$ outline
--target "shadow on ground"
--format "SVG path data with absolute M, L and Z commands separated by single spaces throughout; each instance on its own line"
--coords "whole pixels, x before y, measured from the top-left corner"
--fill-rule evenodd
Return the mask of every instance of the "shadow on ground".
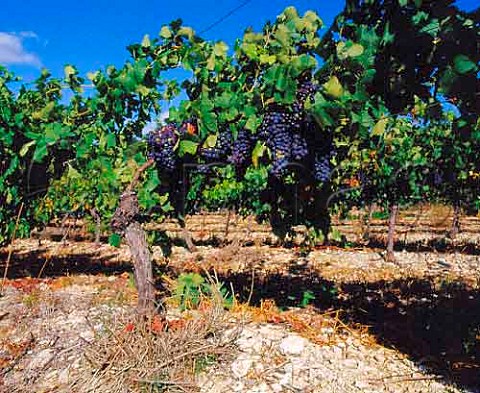
M 132 271 L 132 264 L 128 261 L 120 261 L 116 255 L 103 255 L 95 251 L 61 255 L 61 253 L 48 257 L 48 249 L 40 247 L 39 248 L 28 252 L 12 254 L 7 273 L 7 277 L 11 279 L 27 277 L 37 278 L 52 277 L 57 277 L 75 274 L 104 274 L 109 275 Z M 3 276 L 6 263 L 8 257 L 8 253 L 4 251 L 0 253 L 0 274 Z
M 396 349 L 404 353 L 434 374 L 439 374 L 465 388 L 480 392 L 480 293 L 456 282 L 435 283 L 428 279 L 406 278 L 389 282 L 383 281 L 368 283 L 349 283 L 336 286 L 334 282 L 325 280 L 313 272 L 306 271 L 302 273 L 297 271 L 292 274 L 276 274 L 265 276 L 256 275 L 252 303 L 259 304 L 262 299 L 273 299 L 279 307 L 284 308 L 300 305 L 308 290 L 316 297 L 311 303 L 320 313 L 333 309 L 340 310 L 344 322 L 354 322 L 369 326 L 371 331 L 383 345 Z M 238 274 L 220 275 L 219 279 L 227 284 L 227 288 L 231 284 L 241 300 L 246 300 L 250 292 L 252 276 L 251 271 Z
M 371 331 L 383 345 L 397 349 L 424 366 L 430 371 L 456 383 L 463 388 L 480 391 L 480 293 L 458 282 L 436 282 L 432 279 L 404 278 L 400 280 L 335 284 L 305 266 L 298 265 L 298 261 L 293 261 L 285 273 L 265 273 L 259 270 L 253 275 L 250 270 L 239 273 L 217 273 L 219 279 L 228 288 L 231 284 L 240 301 L 246 301 L 250 296 L 253 276 L 254 282 L 251 303 L 259 305 L 262 299 L 273 299 L 279 308 L 298 307 L 307 292 L 316 297 L 310 302 L 318 311 L 341 310 L 341 315 L 345 322 L 354 322 L 369 326 Z M 119 261 L 116 256 L 103 256 L 95 251 L 63 256 L 58 255 L 49 260 L 45 259 L 45 250 L 40 248 L 33 251 L 13 257 L 8 272 L 8 278 L 33 277 L 55 277 L 71 274 L 119 274 L 132 271 L 132 265 L 127 261 Z M 7 255 L 0 252 L 0 271 L 2 275 Z M 184 271 L 180 268 L 169 270 L 168 274 L 174 276 Z
M 478 243 L 472 242 L 456 242 L 444 237 L 435 237 L 435 238 L 416 241 L 409 241 L 405 242 L 400 239 L 395 242 L 395 251 L 401 251 L 405 250 L 411 252 L 429 252 L 446 253 L 459 252 L 463 254 L 474 255 L 480 255 L 480 248 L 478 247 Z M 376 237 L 372 236 L 367 244 L 369 248 L 374 248 L 385 249 L 385 239 L 381 237 Z M 361 246 L 361 244 L 354 244 L 354 246 Z

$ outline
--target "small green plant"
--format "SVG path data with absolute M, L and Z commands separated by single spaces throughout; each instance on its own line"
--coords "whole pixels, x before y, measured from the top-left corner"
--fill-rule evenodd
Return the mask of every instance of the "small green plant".
M 314 294 L 311 290 L 304 290 L 302 294 L 302 295 L 301 299 L 299 299 L 295 296 L 288 296 L 288 299 L 293 302 L 297 304 L 298 307 L 303 308 L 307 307 L 316 298 Z
M 303 308 L 307 307 L 312 301 L 316 299 L 316 298 L 313 292 L 309 290 L 307 290 L 303 292 L 302 299 L 300 303 L 300 306 Z
M 181 273 L 174 284 L 173 297 L 179 302 L 179 307 L 182 311 L 188 309 L 194 309 L 198 307 L 203 297 L 204 298 L 209 298 L 220 295 L 222 306 L 228 309 L 232 307 L 234 303 L 233 297 L 227 289 L 223 285 L 223 283 L 213 282 L 207 282 L 204 277 L 197 273 Z
M 195 359 L 194 367 L 194 371 L 196 375 L 200 374 L 206 370 L 209 367 L 213 365 L 217 362 L 217 356 L 214 354 L 205 354 L 200 357 Z
M 150 246 L 158 245 L 162 246 L 166 243 L 168 243 L 168 237 L 164 231 L 153 230 L 153 231 L 148 232 L 147 237 L 147 241 Z
M 306 246 L 309 247 L 313 247 L 318 244 L 321 244 L 325 241 L 324 236 L 320 229 L 313 228 L 309 228 L 309 229 L 306 234 L 305 241 Z
M 23 304 L 28 308 L 32 308 L 38 304 L 40 300 L 39 293 L 37 292 L 33 292 L 23 296 L 22 301 Z

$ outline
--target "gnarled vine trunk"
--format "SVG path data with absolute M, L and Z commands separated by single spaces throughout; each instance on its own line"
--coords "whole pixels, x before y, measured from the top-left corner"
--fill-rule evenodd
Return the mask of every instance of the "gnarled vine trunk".
M 146 315 L 154 312 L 155 308 L 155 288 L 153 276 L 152 259 L 146 238 L 146 234 L 138 220 L 139 214 L 139 209 L 138 198 L 136 194 L 133 190 L 137 183 L 142 172 L 152 165 L 153 161 L 149 160 L 137 170 L 133 179 L 127 189 L 120 197 L 120 202 L 111 221 L 111 227 L 117 233 L 123 235 L 131 253 L 133 261 L 135 282 L 138 290 L 138 298 L 137 309 L 140 314 Z
M 449 235 L 449 237 L 453 240 L 454 240 L 460 231 L 460 215 L 461 209 L 459 201 L 455 201 L 453 205 L 453 216 L 451 229 Z
M 131 191 L 127 191 L 120 196 L 120 203 L 112 219 L 111 224 L 114 231 L 123 235 L 131 253 L 133 261 L 135 282 L 138 290 L 138 299 L 137 308 L 139 313 L 144 314 L 152 313 L 155 308 L 155 290 L 150 250 L 149 250 L 145 232 L 141 226 L 137 219 L 139 211 L 137 194 Z
M 139 211 L 137 194 L 131 191 L 127 191 L 120 196 L 120 203 L 112 219 L 111 224 L 114 231 L 123 235 L 131 253 L 133 261 L 135 282 L 138 290 L 138 298 L 137 309 L 140 314 L 148 314 L 153 312 L 155 308 L 155 291 L 151 255 L 146 238 L 146 234 L 137 219 Z
M 395 229 L 396 221 L 398 210 L 398 204 L 394 203 L 389 206 L 389 217 L 388 230 L 387 245 L 387 249 L 386 260 L 389 262 L 395 262 L 396 260 L 394 255 L 395 233 Z
M 91 214 L 95 221 L 95 244 L 98 245 L 100 244 L 101 240 L 101 217 L 97 210 L 94 208 L 93 207 L 90 211 Z

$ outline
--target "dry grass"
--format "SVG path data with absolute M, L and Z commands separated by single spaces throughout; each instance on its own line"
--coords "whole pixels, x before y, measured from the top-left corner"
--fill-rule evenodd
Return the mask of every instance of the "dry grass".
M 187 318 L 165 320 L 156 315 L 150 318 L 138 318 L 134 321 L 121 321 L 115 326 L 106 328 L 102 334 L 97 336 L 94 341 L 88 344 L 84 358 L 83 371 L 70 387 L 70 391 L 87 392 L 193 392 L 198 391 L 197 381 L 200 374 L 210 366 L 227 358 L 234 352 L 234 341 L 238 337 L 239 329 L 233 329 L 221 302 L 212 296 L 203 306 L 194 312 L 189 312 Z

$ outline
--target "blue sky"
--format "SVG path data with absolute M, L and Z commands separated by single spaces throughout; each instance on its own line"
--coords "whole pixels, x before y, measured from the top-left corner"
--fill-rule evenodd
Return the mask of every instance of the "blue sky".
M 0 63 L 4 64 L 7 56 L 11 57 L 9 68 L 23 75 L 26 80 L 30 80 L 37 76 L 42 65 L 51 70 L 54 75 L 63 75 L 63 64 L 69 63 L 77 66 L 82 74 L 113 64 L 120 65 L 129 57 L 125 46 L 141 40 L 145 33 L 152 37 L 157 36 L 162 25 L 178 18 L 183 19 L 185 25 L 191 26 L 198 32 L 204 29 L 233 9 L 244 3 L 244 0 L 200 1 L 171 1 L 149 0 L 126 1 L 98 0 L 71 1 L 47 0 L 2 0 L 2 11 L 0 15 Z M 318 8 L 319 13 L 326 23 L 330 23 L 343 6 L 343 1 L 313 2 L 315 1 L 252 0 L 220 24 L 201 36 L 208 39 L 223 40 L 232 45 L 246 27 L 251 26 L 258 29 L 268 20 L 272 20 L 287 6 L 294 5 L 301 11 Z M 4 47 L 2 57 L 2 41 L 6 45 L 15 46 L 15 50 Z M 11 35 L 15 43 L 9 43 L 5 34 Z M 324 3 L 320 8 L 314 6 Z
M 113 64 L 120 66 L 129 57 L 125 46 L 141 40 L 145 33 L 152 37 L 157 35 L 162 25 L 176 18 L 182 18 L 185 24 L 193 27 L 198 33 L 241 4 L 246 0 L 197 1 L 123 0 L 89 0 L 71 1 L 49 0 L 2 0 L 0 19 L 0 64 L 5 64 L 28 82 L 37 77 L 42 66 L 50 69 L 55 76 L 63 76 L 63 65 L 69 63 L 77 66 L 82 74 Z M 266 20 L 273 20 L 286 6 L 295 5 L 301 13 L 308 9 L 316 10 L 327 25 L 343 7 L 343 0 L 316 1 L 296 0 L 252 0 L 220 24 L 201 35 L 208 39 L 223 40 L 231 45 L 241 34 L 248 25 L 258 30 Z M 478 0 L 458 0 L 459 5 L 463 8 L 472 9 L 478 6 Z

